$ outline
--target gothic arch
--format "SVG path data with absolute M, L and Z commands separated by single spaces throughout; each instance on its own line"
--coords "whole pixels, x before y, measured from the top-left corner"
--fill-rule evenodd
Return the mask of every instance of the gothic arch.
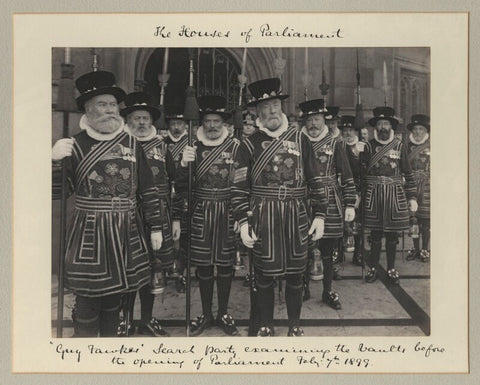
M 275 77 L 274 67 L 275 51 L 271 48 L 254 48 L 247 51 L 247 66 L 246 66 L 248 83 L 264 78 Z M 133 73 L 131 78 L 135 80 L 144 78 L 145 70 L 149 59 L 156 48 L 140 48 L 134 50 L 130 64 L 130 65 L 135 64 L 129 68 L 132 68 Z M 237 48 L 224 48 L 239 64 L 241 63 L 243 54 L 243 47 Z

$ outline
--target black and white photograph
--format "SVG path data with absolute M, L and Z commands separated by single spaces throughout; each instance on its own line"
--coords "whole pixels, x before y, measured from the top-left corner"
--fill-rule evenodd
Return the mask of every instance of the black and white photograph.
M 428 336 L 430 332 L 430 53 L 429 47 L 315 48 L 67 48 L 52 48 L 52 162 L 53 166 L 52 259 L 52 334 L 65 337 L 272 336 Z
M 16 373 L 191 374 L 334 374 L 464 373 L 469 371 L 468 114 L 468 15 L 463 13 L 322 13 L 215 12 L 209 13 L 153 13 L 17 14 L 14 25 L 14 207 L 12 327 L 12 371 Z

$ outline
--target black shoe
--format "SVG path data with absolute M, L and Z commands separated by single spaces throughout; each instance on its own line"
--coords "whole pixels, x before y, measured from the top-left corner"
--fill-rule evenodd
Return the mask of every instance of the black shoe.
M 185 293 L 186 291 L 186 283 L 185 276 L 184 278 L 181 274 L 175 281 L 175 287 L 177 292 L 180 293 Z
M 372 283 L 376 281 L 377 279 L 377 272 L 375 268 L 370 268 L 366 275 L 365 280 L 368 283 Z
M 138 329 L 139 334 L 152 336 L 155 337 L 168 337 L 169 333 L 163 329 L 158 320 L 154 318 L 152 318 L 149 322 L 141 324 Z
M 420 253 L 420 260 L 425 263 L 429 262 L 430 258 L 430 252 L 427 250 L 422 249 Z
M 322 296 L 322 301 L 335 310 L 337 310 L 341 309 L 341 305 L 339 301 L 339 297 L 337 293 L 333 291 L 328 291 L 330 292 L 324 292 Z
M 274 330 L 275 329 L 265 326 L 263 326 L 258 330 L 257 335 L 259 337 L 270 337 L 275 335 Z
M 217 317 L 216 321 L 216 325 L 220 327 L 225 333 L 226 334 L 232 336 L 238 335 L 239 333 L 235 325 L 235 322 L 232 316 L 228 314 L 225 314 L 219 318 Z
M 127 324 L 125 320 L 121 320 L 118 326 L 117 332 L 117 336 L 120 337 L 127 337 L 133 335 L 135 332 L 135 327 L 134 325 L 130 323 L 127 329 Z
M 390 281 L 393 285 L 399 285 L 400 280 L 398 271 L 394 269 L 391 269 L 387 271 L 387 276 Z
M 287 336 L 292 337 L 304 336 L 304 332 L 302 328 L 298 327 L 290 327 L 288 332 Z
M 414 249 L 412 249 L 408 251 L 406 258 L 407 261 L 411 261 L 416 259 L 420 257 L 420 253 L 416 250 Z
M 207 319 L 202 313 L 202 315 L 198 317 L 190 323 L 190 332 L 191 336 L 195 336 L 199 335 L 205 330 L 212 327 L 214 323 L 212 318 Z

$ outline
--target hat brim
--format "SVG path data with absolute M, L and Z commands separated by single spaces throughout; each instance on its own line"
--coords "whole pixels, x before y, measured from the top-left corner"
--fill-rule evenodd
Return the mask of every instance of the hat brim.
M 273 96 L 266 98 L 249 102 L 246 106 L 249 107 L 254 107 L 258 105 L 259 103 L 270 100 L 274 99 L 278 99 L 283 100 L 288 98 L 290 96 L 288 95 L 276 95 L 278 96 Z
M 184 121 L 185 119 L 183 113 L 182 115 L 178 114 L 180 115 L 166 115 L 165 118 L 166 121 L 173 120 L 180 120 Z
M 221 116 L 223 120 L 227 120 L 231 118 L 232 114 L 227 112 L 219 111 L 207 111 L 203 112 L 200 112 L 200 120 L 204 120 L 202 119 L 207 115 L 212 114 Z
M 409 123 L 407 126 L 408 130 L 410 130 L 411 131 L 415 125 L 420 125 L 426 128 L 429 133 L 430 129 L 430 126 L 431 125 L 422 123 L 416 122 L 418 123 Z
M 367 122 L 373 127 L 375 127 L 377 122 L 380 120 L 389 120 L 392 125 L 393 129 L 396 129 L 397 125 L 398 127 L 399 122 L 397 119 L 390 117 L 373 117 Z
M 353 126 L 344 126 L 340 125 L 337 127 L 341 130 L 347 129 L 351 129 L 355 131 L 360 132 L 360 128 Z
M 328 118 L 326 117 L 330 114 L 326 113 L 323 115 L 327 115 L 325 117 L 325 121 L 327 121 L 340 120 L 340 116 L 336 115 L 338 116 L 333 116 L 332 118 Z
M 105 87 L 103 88 L 99 88 L 83 94 L 76 98 L 77 107 L 81 111 L 85 111 L 84 106 L 87 101 L 96 96 L 101 95 L 106 95 L 104 94 L 113 95 L 116 99 L 119 104 L 125 99 L 126 94 L 124 90 L 118 87 Z
M 120 111 L 120 115 L 126 118 L 129 114 L 137 110 L 142 110 L 146 111 L 150 113 L 152 117 L 152 121 L 154 122 L 160 118 L 161 114 L 160 110 L 157 108 L 152 106 L 144 105 L 136 105 L 132 106 L 129 106 L 125 108 Z
M 325 118 L 325 114 L 328 112 L 315 111 L 317 112 L 302 113 L 302 115 L 298 117 L 301 119 L 303 119 L 303 120 L 315 115 L 323 115 Z

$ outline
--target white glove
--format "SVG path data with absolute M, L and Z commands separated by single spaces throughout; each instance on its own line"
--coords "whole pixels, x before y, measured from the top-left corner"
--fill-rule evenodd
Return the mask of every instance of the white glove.
M 352 207 L 346 207 L 345 212 L 345 222 L 350 222 L 354 220 L 355 218 L 355 209 Z
M 196 146 L 190 147 L 192 146 L 185 146 L 184 150 L 182 154 L 181 165 L 183 167 L 187 167 L 188 163 L 193 161 L 195 160 L 196 152 Z
M 416 212 L 418 209 L 418 205 L 416 200 L 414 199 L 410 199 L 408 203 L 409 211 L 414 212 Z
M 233 229 L 234 233 L 238 234 L 240 231 L 239 225 L 237 220 L 236 222 L 235 220 L 234 224 L 234 228 Z
M 151 239 L 152 249 L 154 250 L 158 250 L 161 248 L 163 240 L 162 231 L 151 232 Z
M 74 139 L 70 138 L 64 138 L 59 140 L 54 144 L 54 145 L 52 149 L 52 160 L 55 161 L 59 161 L 66 157 L 72 156 L 72 152 L 74 143 Z
M 248 223 L 243 223 L 240 228 L 240 234 L 242 241 L 245 246 L 249 248 L 253 248 L 255 241 L 257 241 L 258 240 L 252 229 L 251 236 L 252 237 L 249 236 L 248 231 Z
M 314 218 L 314 219 L 308 232 L 308 236 L 313 234 L 312 239 L 314 241 L 318 240 L 323 237 L 324 231 L 324 219 L 318 217 Z
M 181 232 L 180 221 L 178 220 L 174 220 L 172 223 L 172 235 L 173 241 L 176 241 L 180 239 Z

